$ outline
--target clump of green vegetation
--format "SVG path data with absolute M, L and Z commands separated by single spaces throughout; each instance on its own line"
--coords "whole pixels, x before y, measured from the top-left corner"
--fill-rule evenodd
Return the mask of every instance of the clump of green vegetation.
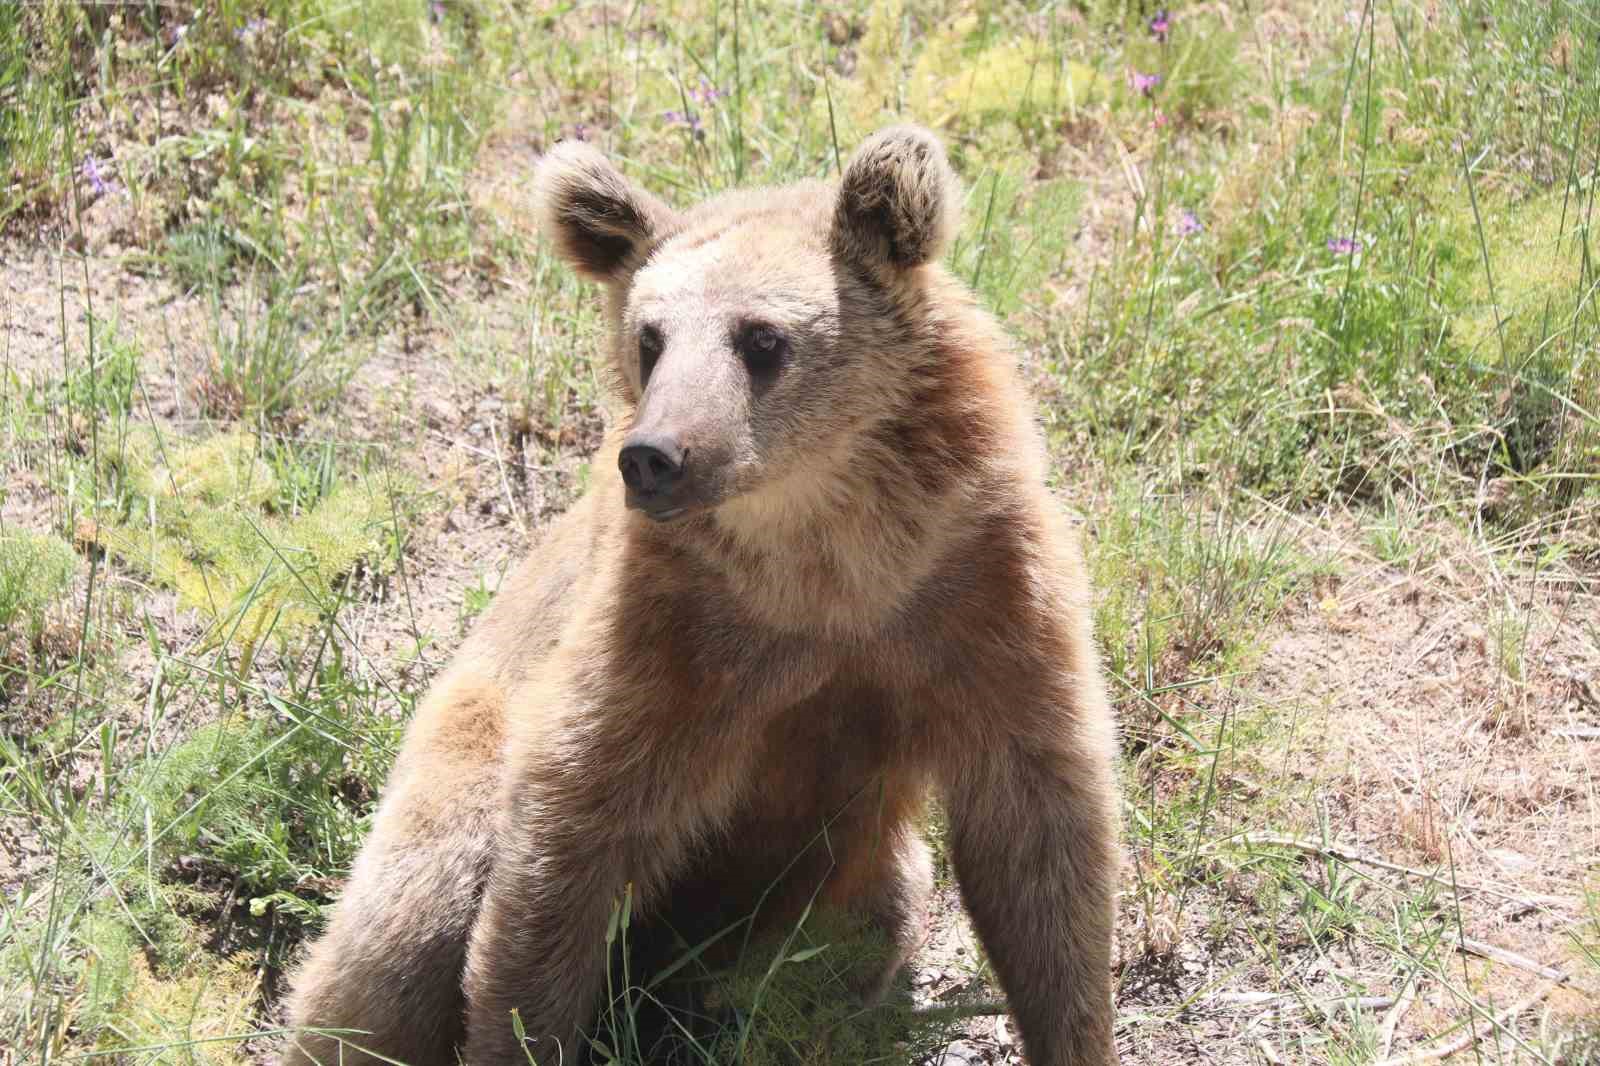
M 66 379 L 64 393 L 68 408 L 87 418 L 110 418 L 115 423 L 126 419 L 133 410 L 135 389 L 138 381 L 141 353 L 134 342 L 104 322 L 93 321 L 96 339 L 92 361 L 78 368 Z
M 1121 489 L 1095 531 L 1089 554 L 1094 583 L 1101 592 L 1095 624 L 1112 673 L 1141 687 L 1163 685 L 1207 672 L 1237 669 L 1256 646 L 1254 638 L 1268 623 L 1305 568 L 1280 519 L 1245 516 L 1224 501 L 1185 500 L 1174 496 L 1150 496 L 1132 483 Z
M 374 794 L 366 782 L 382 780 L 392 762 L 404 721 L 383 709 L 383 691 L 346 671 L 342 656 L 334 653 L 267 703 L 272 713 L 254 718 L 237 715 L 194 730 L 176 744 L 125 760 L 103 805 L 59 811 L 48 832 L 59 840 L 59 875 L 72 883 L 54 902 L 58 921 L 29 927 L 0 952 L 0 975 L 49 989 L 76 1007 L 68 1047 L 83 1050 L 160 1046 L 177 1061 L 238 1062 L 239 1043 L 213 1039 L 250 1033 L 263 973 L 280 970 L 303 930 L 317 924 L 338 872 L 347 868 L 364 834 Z M 42 787 L 28 752 L 0 738 L 0 783 L 12 777 Z M 43 995 L 32 1004 L 0 1006 L 0 1023 L 26 1031 L 52 1001 Z M 172 691 L 187 688 L 189 668 L 175 667 L 152 696 L 158 718 Z
M 986 304 L 1007 315 L 1016 312 L 1026 304 L 1039 302 L 1042 284 L 1059 265 L 1067 249 L 1082 196 L 1081 186 L 1071 181 L 1026 182 L 1021 175 L 1002 167 L 983 171 L 970 189 L 966 226 L 948 256 L 949 265 L 982 296 Z
M 909 1061 L 936 1048 L 949 1038 L 950 1012 L 919 1015 L 897 1000 L 863 1008 L 862 993 L 887 964 L 893 949 L 887 938 L 850 917 L 826 909 L 808 912 L 788 932 L 741 946 L 737 960 L 725 970 L 708 970 L 694 951 L 667 984 L 681 988 L 621 988 L 620 973 L 612 976 L 619 995 L 602 1015 L 596 1039 L 615 1062 L 624 1063 L 667 1061 L 745 1062 L 758 1066 L 817 1066 L 837 1062 Z M 654 1047 L 646 1047 L 637 1025 L 638 1012 L 648 1004 L 680 1001 L 687 994 L 695 1005 L 676 1014 Z M 626 938 L 628 919 L 626 902 L 618 916 L 614 935 Z
M 47 611 L 70 586 L 80 561 L 68 543 L 53 535 L 15 531 L 0 533 L 0 633 L 19 635 L 30 644 L 37 641 L 45 625 Z
M 253 436 L 228 432 L 197 443 L 161 442 L 147 432 L 134 437 L 117 461 L 126 492 L 122 514 L 103 517 L 96 533 L 100 542 L 128 564 L 178 592 L 182 604 L 206 616 L 214 640 L 237 642 L 246 668 L 258 645 L 275 632 L 281 639 L 306 631 L 337 612 L 359 570 L 379 578 L 393 567 L 393 557 L 385 552 L 395 507 L 388 490 L 361 479 L 324 479 L 322 495 L 289 512 L 279 510 L 284 487 Z

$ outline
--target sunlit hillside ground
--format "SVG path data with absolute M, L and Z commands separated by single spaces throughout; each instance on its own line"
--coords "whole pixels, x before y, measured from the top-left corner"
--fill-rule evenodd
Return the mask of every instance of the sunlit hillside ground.
M 1005 321 L 1039 400 L 1062 504 L 1077 514 L 1097 587 L 1097 625 L 1123 729 L 1126 864 L 1115 977 L 1124 1062 L 1317 1063 L 1600 1062 L 1600 153 L 1600 11 L 1584 0 L 1274 0 L 1147 7 L 1107 0 L 1046 4 L 230 0 L 110 3 L 0 3 L 0 1064 L 264 1062 L 275 1045 L 284 970 L 337 897 L 413 705 L 539 528 L 604 471 L 587 463 L 613 411 L 595 362 L 599 305 L 534 233 L 526 192 L 532 160 L 559 138 L 587 138 L 642 183 L 680 204 L 734 185 L 831 176 L 861 137 L 891 120 L 937 127 L 966 185 L 966 227 L 949 263 Z M 1022 1061 L 945 870 L 933 935 L 898 1002 L 860 1018 L 831 980 L 852 945 L 823 926 L 713 985 L 720 1028 L 679 1062 L 970 1064 Z M 605 1039 L 619 1062 L 637 1062 L 620 1007 Z

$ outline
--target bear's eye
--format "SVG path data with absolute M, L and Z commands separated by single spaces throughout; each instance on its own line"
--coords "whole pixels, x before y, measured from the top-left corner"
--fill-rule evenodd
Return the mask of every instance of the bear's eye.
M 641 384 L 647 383 L 654 366 L 664 348 L 664 341 L 658 328 L 654 326 L 646 326 L 640 331 L 639 342 L 640 374 Z
M 778 368 L 788 348 L 788 342 L 782 333 L 775 328 L 764 324 L 752 324 L 744 328 L 739 335 L 737 345 L 742 358 L 752 373 L 770 373 Z

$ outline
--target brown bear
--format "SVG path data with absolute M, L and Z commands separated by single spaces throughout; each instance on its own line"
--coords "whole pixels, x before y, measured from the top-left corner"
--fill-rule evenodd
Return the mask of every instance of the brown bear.
M 587 144 L 559 144 L 540 161 L 533 186 L 543 225 L 560 256 L 605 290 L 610 362 L 627 413 L 597 460 L 618 467 L 547 531 L 420 706 L 344 895 L 293 982 L 287 1064 L 396 1061 L 418 1066 L 572 1062 L 605 997 L 609 922 L 626 893 L 640 926 L 703 933 L 750 916 L 762 928 L 785 928 L 815 899 L 887 931 L 903 957 L 922 942 L 932 867 L 918 828 L 930 792 L 947 811 L 950 854 L 966 907 L 1003 987 L 1033 1066 L 1099 1066 L 1116 1061 L 1109 979 L 1118 837 L 1113 725 L 1090 632 L 1090 593 L 1073 539 L 1045 485 L 1045 450 L 1000 329 L 938 262 L 958 223 L 959 187 L 936 138 L 906 126 L 877 133 L 850 158 L 840 181 L 731 192 L 680 213 L 634 185 Z

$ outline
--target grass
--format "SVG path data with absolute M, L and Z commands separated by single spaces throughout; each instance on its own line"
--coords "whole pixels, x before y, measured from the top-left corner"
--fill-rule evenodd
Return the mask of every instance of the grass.
M 1361 5 L 1175 6 L 1164 36 L 1139 4 L 847 3 L 816 12 L 797 5 L 515 6 L 492 0 L 222 0 L 193 7 L 60 3 L 0 7 L 0 256 L 9 264 L 0 365 L 0 1043 L 17 1061 L 252 1062 L 269 1052 L 284 968 L 341 887 L 411 708 L 536 527 L 582 492 L 609 401 L 591 357 L 604 326 L 595 299 L 532 235 L 523 198 L 533 152 L 567 135 L 595 140 L 637 178 L 680 203 L 738 184 L 830 176 L 862 135 L 893 119 L 938 125 L 967 186 L 966 224 L 949 263 L 1005 321 L 1039 396 L 1059 490 L 1082 515 L 1102 648 L 1123 725 L 1128 868 L 1120 928 L 1119 1040 L 1130 1061 L 1173 1061 L 1201 1042 L 1222 1061 L 1372 1062 L 1473 1027 L 1476 1062 L 1598 1061 L 1600 810 L 1585 744 L 1600 667 L 1600 314 L 1593 224 L 1600 154 L 1600 37 L 1587 4 L 1376 0 Z M 867 946 L 819 917 L 718 980 L 729 1023 L 706 1033 L 698 1061 L 912 1061 L 953 1038 L 1003 1054 L 987 1019 L 841 1015 L 838 977 Z M 959 918 L 941 911 L 921 998 L 982 989 L 986 970 Z M 1525 969 L 1458 951 L 1461 940 L 1492 941 L 1571 978 L 1532 1010 L 1500 1017 L 1532 985 Z M 607 1043 L 619 1063 L 641 1059 L 624 994 Z

